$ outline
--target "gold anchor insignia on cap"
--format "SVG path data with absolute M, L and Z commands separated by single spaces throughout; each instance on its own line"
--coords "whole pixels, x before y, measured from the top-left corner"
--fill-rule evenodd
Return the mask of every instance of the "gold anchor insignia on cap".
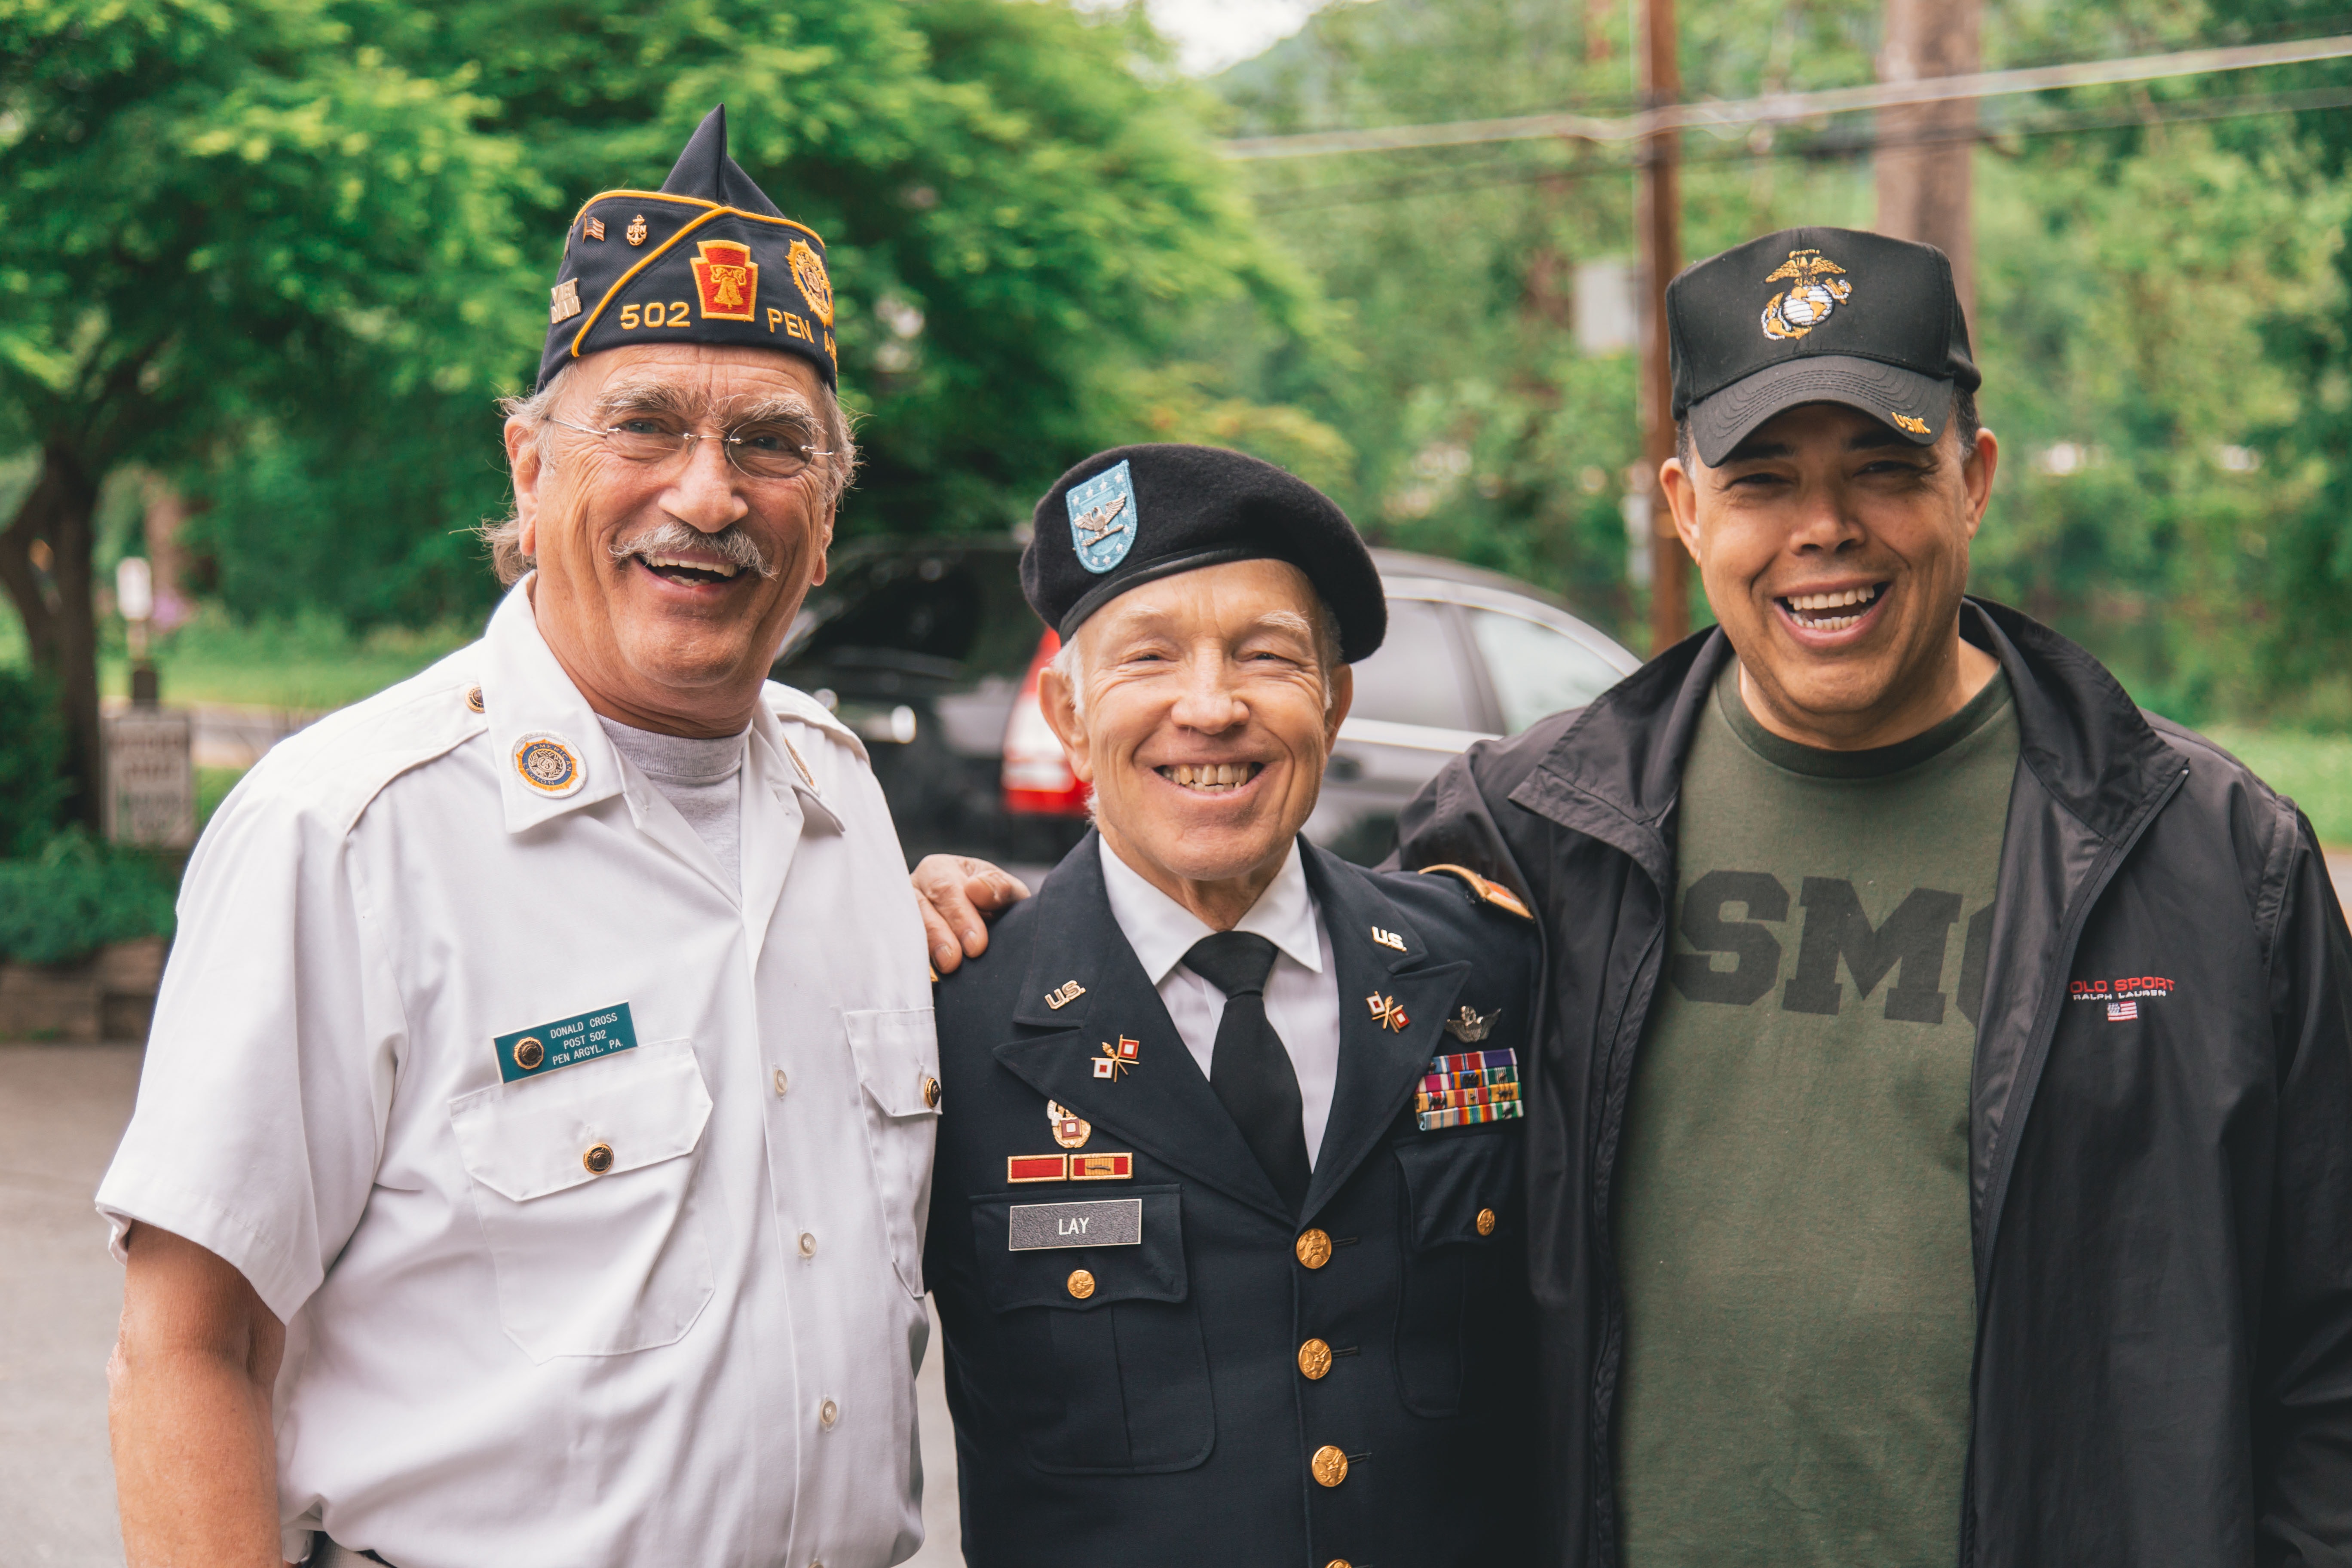
M 1501 1010 L 1481 1015 L 1466 1005 L 1462 1005 L 1457 1016 L 1447 1019 L 1444 1026 L 1445 1033 L 1465 1043 L 1476 1043 L 1486 1039 Z
M 634 216 L 625 233 L 625 237 L 631 247 L 642 246 L 649 232 L 643 214 Z
M 1046 994 L 1045 999 L 1049 1007 L 1057 1010 L 1065 1006 L 1070 1002 L 1086 994 L 1086 988 L 1074 979 L 1066 982 L 1054 991 Z
M 1046 1114 L 1055 1142 L 1062 1148 L 1072 1151 L 1081 1148 L 1091 1136 L 1091 1124 L 1050 1099 L 1046 1103 Z
M 1771 298 L 1761 314 L 1761 327 L 1767 337 L 1784 340 L 1801 339 L 1827 319 L 1835 308 L 1852 297 L 1852 285 L 1843 275 L 1845 270 L 1813 248 L 1790 251 L 1788 260 L 1764 279 L 1767 283 L 1789 279 L 1793 286 Z

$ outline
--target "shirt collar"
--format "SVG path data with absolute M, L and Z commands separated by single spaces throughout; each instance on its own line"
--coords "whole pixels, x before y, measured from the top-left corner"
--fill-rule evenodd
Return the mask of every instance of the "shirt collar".
M 1212 928 L 1125 863 L 1107 843 L 1100 853 L 1107 898 L 1114 917 L 1153 986 L 1158 987 L 1197 942 L 1214 933 Z M 1313 973 L 1321 973 L 1321 947 L 1315 905 L 1298 845 L 1295 837 L 1279 872 L 1234 929 L 1265 937 L 1282 952 Z

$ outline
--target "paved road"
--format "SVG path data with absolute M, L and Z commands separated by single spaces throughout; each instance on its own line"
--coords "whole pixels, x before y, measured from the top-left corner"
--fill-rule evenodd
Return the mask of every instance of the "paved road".
M 121 1271 L 105 1248 L 106 1231 L 89 1201 L 131 1112 L 141 1054 L 136 1047 L 0 1046 L 0 1568 L 120 1568 L 121 1556 L 106 1431 L 104 1369 L 121 1309 Z M 919 1568 L 944 1568 L 959 1563 L 954 1457 L 936 1335 L 919 1382 L 929 1542 L 913 1562 Z

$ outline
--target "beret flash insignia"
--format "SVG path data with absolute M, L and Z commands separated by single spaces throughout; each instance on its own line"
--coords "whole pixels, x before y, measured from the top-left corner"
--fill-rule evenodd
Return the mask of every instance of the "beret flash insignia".
M 1814 250 L 1791 250 L 1787 262 L 1766 277 L 1766 283 L 1789 279 L 1793 286 L 1769 300 L 1761 315 L 1761 326 L 1767 336 L 1778 339 L 1799 339 L 1828 319 L 1834 308 L 1851 297 L 1852 286 L 1843 276 L 1844 269 Z
M 835 318 L 834 298 L 827 273 L 821 257 L 804 241 L 793 240 L 789 247 L 788 263 L 795 282 L 821 323 L 829 328 L 833 326 Z

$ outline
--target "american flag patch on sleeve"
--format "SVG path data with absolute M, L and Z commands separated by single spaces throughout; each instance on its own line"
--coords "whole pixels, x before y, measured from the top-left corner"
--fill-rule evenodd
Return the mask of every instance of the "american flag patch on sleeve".
M 1514 1050 L 1505 1049 L 1436 1056 L 1431 1061 L 1415 1096 L 1416 1125 L 1421 1131 L 1520 1118 L 1524 1110 Z

